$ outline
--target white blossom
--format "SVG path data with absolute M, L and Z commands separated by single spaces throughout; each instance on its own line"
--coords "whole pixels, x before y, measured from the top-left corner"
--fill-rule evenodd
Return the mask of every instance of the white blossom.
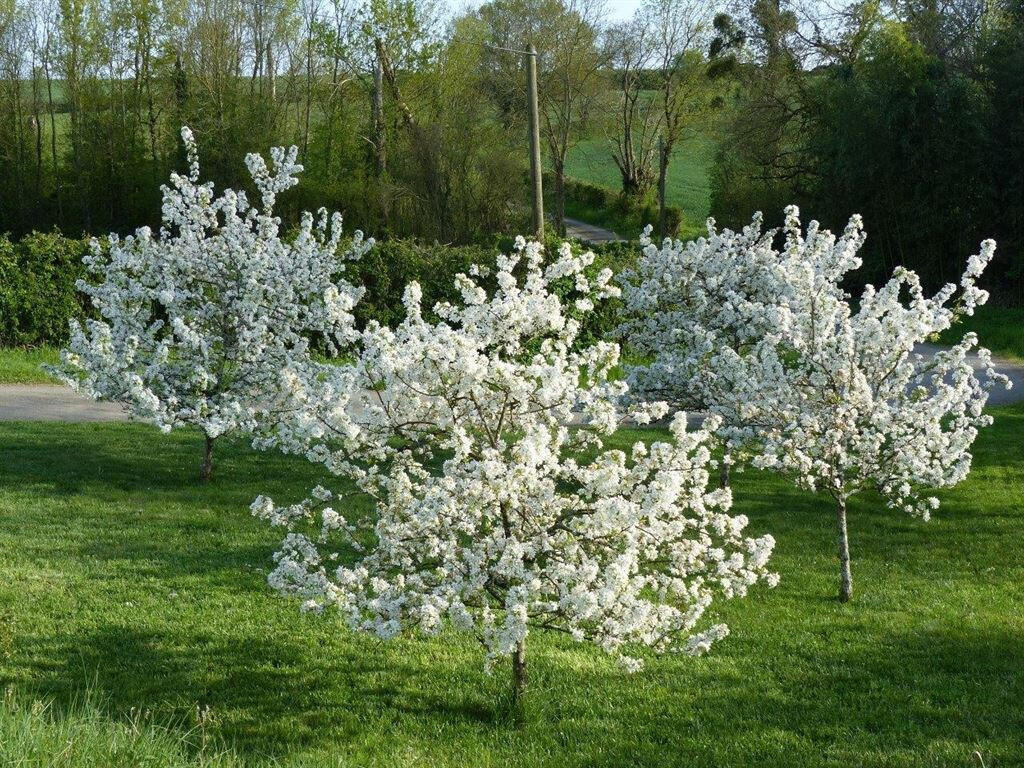
M 860 216 L 854 216 L 838 238 L 812 221 L 803 233 L 796 207 L 787 208 L 782 251 L 773 249 L 774 232 L 762 233 L 760 214 L 743 232 L 717 231 L 709 219 L 708 236 L 688 245 L 666 240 L 660 249 L 648 242 L 636 270 L 627 276 L 624 297 L 628 315 L 621 331 L 651 362 L 630 372 L 639 391 L 688 406 L 699 405 L 722 417 L 717 433 L 756 466 L 781 472 L 803 487 L 833 495 L 840 511 L 840 555 L 848 569 L 845 528 L 845 500 L 862 489 L 875 488 L 892 508 L 928 518 L 939 502 L 924 491 L 954 485 L 965 478 L 971 466 L 970 448 L 980 428 L 992 421 L 983 411 L 991 386 L 1010 383 L 993 370 L 988 350 L 979 349 L 980 378 L 967 356 L 978 343 L 973 333 L 954 346 L 924 356 L 917 348 L 988 299 L 975 283 L 994 253 L 995 243 L 987 239 L 970 259 L 959 285 L 949 284 L 927 299 L 917 274 L 900 267 L 881 289 L 868 285 L 855 305 L 841 287 L 851 271 L 859 267 L 864 234 Z
M 593 303 L 616 292 L 607 273 L 592 281 L 584 274 L 593 254 L 576 255 L 566 246 L 545 266 L 540 245 L 519 239 L 513 253 L 499 258 L 490 283 L 466 274 L 457 279 L 463 303 L 436 305 L 437 323 L 424 319 L 418 286 L 411 284 L 405 294 L 406 319 L 394 329 L 371 323 L 360 338 L 358 358 L 350 368 L 303 363 L 287 372 L 292 418 L 265 441 L 324 464 L 334 473 L 351 478 L 376 501 L 374 514 L 336 527 L 333 516 L 346 510 L 337 493 L 330 501 L 332 527 L 324 544 L 321 496 L 281 510 L 263 496 L 253 504 L 253 514 L 289 529 L 269 579 L 273 588 L 321 607 L 335 606 L 353 628 L 386 638 L 408 629 L 433 635 L 446 624 L 477 635 L 489 660 L 521 653 L 531 629 L 557 630 L 618 656 L 630 669 L 638 667 L 637 647 L 700 653 L 726 631 L 706 621 L 714 597 L 741 597 L 760 579 L 776 582 L 766 566 L 774 544 L 772 536 L 745 537 L 746 518 L 730 515 L 730 490 L 707 490 L 711 435 L 705 430 L 687 432 L 685 415 L 673 420 L 670 440 L 636 445 L 627 453 L 602 447 L 620 423 L 615 405 L 627 387 L 609 377 L 618 360 L 618 346 L 607 342 L 576 349 L 581 298 Z M 569 287 L 564 306 L 555 285 Z M 340 555 L 330 566 L 326 552 Z
M 915 348 L 988 299 L 975 282 L 994 253 L 995 243 L 989 239 L 971 259 L 958 287 L 949 283 L 932 298 L 926 298 L 917 274 L 900 267 L 880 290 L 868 285 L 855 306 L 841 286 L 850 272 L 862 264 L 857 254 L 865 239 L 861 219 L 855 215 L 839 238 L 812 222 L 803 234 L 796 207 L 787 208 L 782 251 L 773 249 L 774 231 L 762 233 L 760 214 L 743 232 L 717 231 L 709 219 L 709 236 L 688 244 L 666 240 L 661 249 L 649 243 L 635 271 L 627 276 L 624 296 L 628 315 L 622 329 L 637 350 L 651 358 L 651 365 L 634 367 L 631 380 L 637 389 L 688 407 L 702 406 L 724 418 L 719 431 L 733 446 L 746 446 L 756 464 L 785 472 L 803 486 L 845 497 L 867 486 L 880 490 L 892 507 L 907 507 L 926 517 L 937 501 L 921 498 L 921 489 L 950 486 L 965 478 L 971 462 L 970 448 L 979 428 L 992 420 L 982 412 L 990 386 L 1007 381 L 993 371 L 988 350 L 978 350 L 982 374 L 980 380 L 967 357 L 978 341 L 971 333 L 953 347 L 922 356 Z
M 260 155 L 250 154 L 245 161 L 260 196 L 260 205 L 251 205 L 244 192 L 227 189 L 216 197 L 211 183 L 200 183 L 197 149 L 190 129 L 181 129 L 189 160 L 189 176 L 172 174 L 170 186 L 163 186 L 163 226 L 157 235 L 145 227 L 123 240 L 112 234 L 106 246 L 94 240 L 84 262 L 97 281 L 79 281 L 78 288 L 88 295 L 100 318 L 71 326 L 71 340 L 55 373 L 87 396 L 124 402 L 137 418 L 154 423 L 165 431 L 184 424 L 198 426 L 210 440 L 230 431 L 255 428 L 261 420 L 261 406 L 291 361 L 308 357 L 309 335 L 316 334 L 331 352 L 355 340 L 352 311 L 363 292 L 343 279 L 344 260 L 358 258 L 372 243 L 356 232 L 350 247 L 341 248 L 341 216 L 322 209 L 317 216 L 304 212 L 294 238 L 283 238 L 273 210 L 277 193 L 297 184 L 297 149 L 272 148 L 270 167 Z

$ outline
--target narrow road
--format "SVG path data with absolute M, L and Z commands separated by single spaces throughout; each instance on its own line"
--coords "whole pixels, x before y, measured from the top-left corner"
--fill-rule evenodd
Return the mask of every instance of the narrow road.
M 14 384 L 0 386 L 0 421 L 27 420 L 31 421 L 86 422 L 127 421 L 130 417 L 123 407 L 115 403 L 95 401 L 76 393 L 69 388 L 59 384 Z
M 997 385 L 989 393 L 988 405 L 1005 405 L 1024 401 L 1024 363 L 993 357 L 993 366 L 997 373 L 1007 376 L 1012 384 L 1012 388 L 1008 390 L 1004 387 Z M 916 346 L 915 350 L 926 357 L 943 348 L 939 345 L 924 343 Z M 981 363 L 976 354 L 972 353 L 967 357 L 975 371 L 981 370 Z
M 585 222 L 567 217 L 565 221 L 567 237 L 574 238 L 587 243 L 597 244 L 609 242 L 624 242 L 624 239 L 614 232 Z
M 120 406 L 113 403 L 92 401 L 61 385 L 0 385 L 0 421 L 102 422 L 107 421 L 128 421 L 130 415 Z M 1004 405 L 1024 401 L 1024 364 L 1012 361 L 994 358 L 995 369 L 1009 378 L 1014 386 L 1009 390 L 997 386 L 990 393 L 988 405 Z M 923 354 L 932 353 L 940 347 L 923 343 L 917 349 Z M 973 354 L 970 359 L 976 369 L 980 367 L 980 361 Z

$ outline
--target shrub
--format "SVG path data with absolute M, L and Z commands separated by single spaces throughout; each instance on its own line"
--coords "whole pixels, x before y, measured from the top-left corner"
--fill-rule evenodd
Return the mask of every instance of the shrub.
M 4 236 L 0 237 L 0 346 L 34 346 L 62 344 L 68 340 L 69 320 L 85 318 L 89 300 L 75 288 L 76 281 L 84 275 L 83 257 L 88 247 L 85 241 L 66 237 L 58 232 L 44 233 L 35 232 L 15 242 Z
M 86 274 L 81 259 L 89 249 L 87 240 L 69 238 L 57 233 L 33 233 L 18 241 L 0 237 L 0 346 L 63 346 L 68 340 L 69 320 L 83 321 L 92 311 L 87 297 L 75 289 L 75 281 Z M 438 301 L 450 301 L 458 297 L 453 287 L 455 275 L 468 271 L 473 264 L 492 264 L 496 254 L 510 249 L 512 238 L 495 237 L 488 241 L 470 245 L 453 246 L 410 239 L 390 239 L 376 244 L 360 261 L 346 264 L 347 273 L 356 284 L 366 285 L 366 293 L 354 312 L 360 328 L 372 319 L 391 326 L 403 320 L 402 293 L 407 282 L 418 281 L 423 289 L 423 307 L 431 308 Z M 637 252 L 636 244 L 621 242 L 591 246 L 596 255 L 593 272 L 609 267 L 617 274 L 634 262 Z M 604 302 L 588 317 L 580 338 L 589 343 L 605 336 L 613 327 L 618 301 Z M 549 235 L 546 244 L 548 254 L 556 253 L 561 240 Z

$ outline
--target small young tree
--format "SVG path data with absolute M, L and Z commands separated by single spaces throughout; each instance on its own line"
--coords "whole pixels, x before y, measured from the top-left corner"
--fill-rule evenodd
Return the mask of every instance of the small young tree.
M 724 436 L 754 446 L 753 465 L 781 472 L 803 487 L 828 493 L 835 502 L 838 551 L 841 569 L 839 600 L 848 601 L 853 593 L 847 526 L 847 499 L 864 489 L 876 489 L 888 506 L 927 519 L 940 502 L 926 490 L 956 485 L 968 475 L 972 459 L 970 448 L 980 428 L 992 422 L 982 411 L 992 385 L 1010 382 L 993 370 L 988 350 L 976 350 L 981 381 L 968 357 L 978 340 L 972 332 L 950 348 L 923 350 L 919 345 L 950 326 L 961 315 L 969 315 L 989 297 L 975 283 L 994 254 L 995 243 L 987 239 L 970 259 L 958 286 L 949 283 L 932 298 L 926 298 L 917 274 L 900 267 L 881 289 L 866 286 L 855 309 L 841 286 L 848 273 L 861 265 L 857 252 L 864 239 L 860 217 L 852 217 L 840 241 L 813 221 L 803 235 L 796 206 L 786 210 L 785 247 L 779 257 L 789 288 L 776 302 L 779 314 L 778 332 L 767 334 L 748 354 L 729 356 L 734 365 L 729 380 L 735 402 L 742 403 L 743 422 L 725 426 Z
M 788 280 L 783 261 L 772 246 L 774 231 L 763 232 L 761 214 L 756 214 L 752 223 L 739 232 L 716 229 L 713 218 L 708 220 L 708 235 L 688 242 L 666 238 L 659 247 L 650 241 L 650 225 L 641 237 L 642 252 L 634 267 L 622 273 L 623 307 L 618 333 L 636 354 L 645 359 L 645 364 L 626 366 L 631 397 L 638 400 L 665 400 L 675 409 L 708 411 L 721 417 L 720 437 L 726 428 L 746 424 L 745 398 L 734 385 L 735 359 L 753 352 L 761 340 L 783 333 L 788 324 L 786 302 Z M 743 452 L 744 434 L 726 443 L 727 454 L 720 466 L 722 486 L 728 485 L 728 472 L 737 452 Z M 746 381 L 746 391 L 757 383 Z
M 666 237 L 666 192 L 668 169 L 674 152 L 680 143 L 694 134 L 694 128 L 704 122 L 714 103 L 714 88 L 710 75 L 716 70 L 703 53 L 709 44 L 712 25 L 711 5 L 705 0 L 646 0 L 637 12 L 637 22 L 649 30 L 654 39 L 652 61 L 658 82 L 658 104 L 662 114 L 659 123 L 661 138 L 658 167 L 659 236 Z
M 602 297 L 616 294 L 608 269 L 591 279 L 584 274 L 594 255 L 574 255 L 566 245 L 546 268 L 539 245 L 520 240 L 514 255 L 499 258 L 492 291 L 486 290 L 483 276 L 460 275 L 461 305 L 437 304 L 437 323 L 423 317 L 419 287 L 412 283 L 405 293 L 406 320 L 394 330 L 371 324 L 363 335 L 359 359 L 351 368 L 329 370 L 315 364 L 289 371 L 283 395 L 295 403 L 296 418 L 269 441 L 323 463 L 334 472 L 351 477 L 377 502 L 372 519 L 348 519 L 332 504 L 333 494 L 318 487 L 310 500 L 283 508 L 262 496 L 253 503 L 253 514 L 289 528 L 268 581 L 282 593 L 304 597 L 307 610 L 337 607 L 352 628 L 386 638 L 411 628 L 433 636 L 446 624 L 475 635 L 485 647 L 488 662 L 511 656 L 514 700 L 519 700 L 527 683 L 526 643 L 531 629 L 560 631 L 617 655 L 629 669 L 641 665 L 631 650 L 638 647 L 699 653 L 727 632 L 725 625 L 702 622 L 715 596 L 741 596 L 758 580 L 777 581 L 765 568 L 774 544 L 772 537 L 745 538 L 746 517 L 729 515 L 730 491 L 706 491 L 711 458 L 707 431 L 687 432 L 685 414 L 675 416 L 670 441 L 633 445 L 629 452 L 604 449 L 602 440 L 618 428 L 616 402 L 626 387 L 608 376 L 618 360 L 618 346 L 608 343 L 575 349 L 580 321 Z M 350 397 L 362 388 L 368 397 Z
M 283 367 L 308 355 L 309 334 L 316 334 L 332 352 L 355 339 L 352 310 L 363 292 L 343 280 L 344 260 L 357 258 L 373 243 L 356 231 L 351 248 L 341 248 L 341 216 L 321 210 L 318 218 L 305 212 L 294 238 L 282 239 L 273 209 L 277 194 L 297 183 L 296 149 L 273 148 L 271 169 L 259 155 L 250 154 L 245 161 L 261 198 L 259 207 L 250 204 L 245 194 L 228 189 L 215 198 L 212 183 L 199 184 L 198 152 L 190 129 L 181 129 L 191 168 L 188 176 L 172 175 L 171 186 L 163 187 L 163 227 L 156 236 L 147 227 L 122 240 L 113 234 L 106 245 L 94 240 L 86 264 L 99 282 L 79 281 L 79 288 L 90 297 L 101 319 L 71 324 L 71 340 L 54 372 L 72 387 L 90 396 L 124 403 L 137 418 L 154 423 L 165 432 L 182 425 L 198 426 L 206 438 L 201 478 L 211 478 L 214 440 L 229 431 L 254 428 Z

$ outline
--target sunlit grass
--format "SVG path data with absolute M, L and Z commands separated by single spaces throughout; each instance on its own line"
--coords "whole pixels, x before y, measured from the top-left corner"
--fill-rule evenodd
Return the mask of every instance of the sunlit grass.
M 1003 307 L 991 305 L 985 305 L 978 308 L 973 316 L 965 318 L 942 335 L 940 341 L 949 344 L 959 341 L 966 332 L 973 331 L 978 335 L 980 344 L 990 349 L 994 354 L 1020 362 L 1024 362 L 1024 307 Z
M 767 476 L 749 472 L 736 477 L 737 509 L 751 517 L 751 533 L 773 532 L 781 585 L 720 608 L 733 633 L 704 658 L 649 658 L 646 670 L 630 676 L 600 652 L 560 637 L 530 636 L 531 686 L 521 720 L 509 715 L 507 668 L 484 674 L 480 649 L 469 639 L 451 634 L 432 640 L 409 637 L 386 643 L 352 635 L 331 618 L 302 616 L 294 603 L 274 597 L 264 582 L 280 533 L 249 516 L 248 505 L 258 492 L 294 502 L 325 477 L 304 461 L 251 452 L 243 441 L 224 442 L 212 485 L 196 485 L 201 440 L 188 432 L 165 436 L 138 424 L 0 424 L 0 679 L 20 702 L 0 713 L 0 765 L 202 765 L 203 756 L 229 752 L 244 765 L 615 766 L 966 766 L 977 748 L 990 766 L 1013 765 L 1024 752 L 1024 568 L 1021 518 L 1024 499 L 1024 406 L 997 410 L 997 423 L 978 440 L 976 469 L 962 487 L 941 493 L 944 505 L 929 524 L 890 512 L 873 496 L 859 497 L 849 512 L 856 598 L 845 607 L 834 602 L 837 574 L 829 503 Z M 136 711 L 145 710 L 154 759 L 131 764 L 107 758 L 101 744 L 128 728 Z M 83 749 L 63 762 L 17 762 L 72 733 Z M 47 702 L 45 711 L 32 716 L 32 701 Z M 657 433 L 625 433 L 619 443 Z M 196 709 L 204 713 L 200 748 Z
M 44 364 L 52 364 L 57 362 L 59 358 L 59 353 L 57 349 L 52 347 L 39 347 L 30 349 L 12 348 L 0 348 L 0 384 L 25 383 L 25 384 L 54 383 L 54 379 L 46 374 L 41 367 Z

